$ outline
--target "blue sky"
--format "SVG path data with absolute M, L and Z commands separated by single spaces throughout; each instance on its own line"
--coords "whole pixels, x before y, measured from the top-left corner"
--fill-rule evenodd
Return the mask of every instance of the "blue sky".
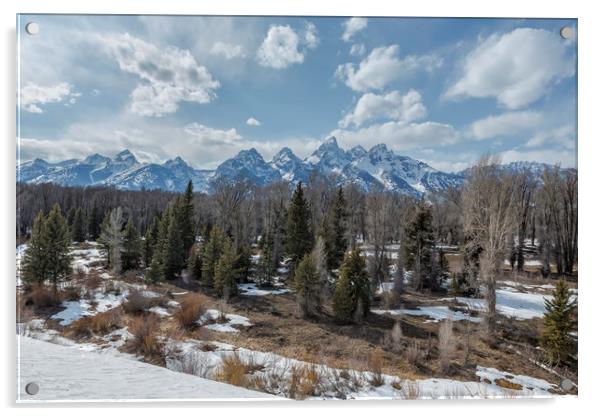
M 369 148 L 382 141 L 398 153 L 418 158 L 443 171 L 463 170 L 486 152 L 498 154 L 505 161 L 528 160 L 576 166 L 576 20 L 499 19 L 256 17 L 20 15 L 19 23 L 19 89 L 20 153 L 22 161 L 38 157 L 53 161 L 82 157 L 95 152 L 111 155 L 127 147 L 142 161 L 162 162 L 179 155 L 196 168 L 211 168 L 245 148 L 255 147 L 267 160 L 283 146 L 291 147 L 300 157 L 307 157 L 323 140 L 333 134 L 344 149 L 359 145 Z M 23 28 L 31 20 L 39 24 L 39 34 L 29 36 Z M 571 40 L 561 39 L 559 31 L 562 26 L 574 28 Z

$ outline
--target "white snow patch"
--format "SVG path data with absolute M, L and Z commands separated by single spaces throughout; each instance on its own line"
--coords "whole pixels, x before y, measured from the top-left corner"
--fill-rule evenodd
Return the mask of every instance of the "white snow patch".
M 266 394 L 173 371 L 160 367 L 125 358 L 96 353 L 69 346 L 62 346 L 26 337 L 18 336 L 19 350 L 17 402 L 78 401 L 110 401 L 181 399 L 206 400 L 267 400 L 276 398 Z M 25 391 L 25 385 L 33 380 L 41 387 L 35 396 L 28 395 Z
M 448 306 L 422 306 L 415 309 L 406 309 L 384 310 L 372 310 L 373 313 L 379 314 L 402 315 L 425 316 L 432 318 L 428 322 L 437 322 L 449 318 L 455 321 L 467 320 L 476 323 L 481 321 L 482 318 L 470 316 L 469 314 L 459 311 L 452 311 Z
M 290 290 L 286 288 L 282 288 L 278 289 L 274 288 L 266 288 L 262 289 L 258 288 L 255 283 L 249 283 L 245 284 L 239 284 L 238 287 L 242 295 L 251 296 L 259 296 L 274 295 L 278 295 L 290 292 Z
M 210 324 L 206 324 L 205 328 L 216 331 L 221 332 L 239 332 L 239 329 L 235 328 L 234 325 L 240 326 L 244 326 L 248 327 L 253 325 L 248 318 L 240 315 L 232 314 L 223 314 L 227 322 L 219 323 L 215 322 Z M 199 323 L 202 325 L 210 321 L 216 321 L 221 317 L 221 313 L 217 310 L 213 309 L 210 309 L 200 318 Z

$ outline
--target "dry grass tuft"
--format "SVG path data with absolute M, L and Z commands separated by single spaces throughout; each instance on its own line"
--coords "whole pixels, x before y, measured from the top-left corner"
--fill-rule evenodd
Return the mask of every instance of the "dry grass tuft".
M 373 351 L 370 355 L 368 362 L 368 366 L 367 370 L 371 373 L 369 376 L 368 380 L 372 386 L 377 387 L 381 386 L 385 383 L 383 372 L 383 354 L 379 351 Z
M 189 330 L 195 329 L 198 325 L 198 321 L 205 312 L 205 309 L 203 301 L 200 295 L 196 294 L 188 294 L 181 302 L 179 308 L 174 312 L 174 317 L 182 329 Z
M 495 384 L 499 386 L 507 389 L 516 390 L 521 390 L 521 392 L 523 387 L 521 384 L 515 383 L 504 378 L 500 378 L 495 380 Z
M 440 370 L 445 373 L 449 371 L 451 362 L 452 355 L 455 350 L 456 346 L 456 341 L 453 332 L 453 321 L 450 319 L 445 319 L 441 324 L 439 328 L 439 360 Z
M 215 374 L 217 380 L 233 385 L 244 387 L 248 387 L 250 384 L 250 380 L 247 373 L 247 364 L 240 358 L 238 354 L 234 353 L 223 357 L 220 365 Z
M 70 325 L 69 330 L 77 337 L 88 337 L 94 335 L 105 335 L 112 331 L 112 330 L 120 328 L 121 318 L 121 314 L 119 309 L 111 309 L 111 310 L 91 316 L 86 316 L 75 321 Z
M 294 365 L 291 369 L 291 374 L 290 383 L 288 391 L 288 397 L 299 400 L 304 399 L 309 396 L 314 396 L 319 395 L 321 382 L 315 366 L 310 364 L 304 364 L 302 365 Z
M 135 315 L 144 313 L 151 305 L 152 301 L 151 298 L 145 296 L 139 291 L 135 290 L 131 290 L 122 306 L 123 309 L 126 313 Z
M 54 288 L 41 285 L 35 285 L 31 287 L 31 291 L 29 294 L 28 303 L 32 303 L 35 307 L 40 308 L 46 308 L 60 305 L 62 301 L 61 293 Z
M 418 384 L 414 381 L 407 380 L 401 384 L 400 395 L 402 399 L 409 400 L 417 400 L 420 396 L 420 390 Z
M 154 314 L 149 314 L 145 315 L 137 316 L 131 320 L 128 330 L 133 336 L 131 343 L 131 346 L 134 351 L 148 358 L 154 359 L 163 358 L 162 346 L 157 337 L 159 330 L 159 318 Z

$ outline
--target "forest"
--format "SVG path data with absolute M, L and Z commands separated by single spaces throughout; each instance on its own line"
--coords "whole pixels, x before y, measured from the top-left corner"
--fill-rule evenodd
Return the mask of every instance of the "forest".
M 255 325 L 234 327 L 236 334 L 216 334 L 242 348 L 272 353 L 315 365 L 367 371 L 372 375 L 364 383 L 375 388 L 388 383 L 406 399 L 422 393 L 407 384 L 399 388 L 383 374 L 392 374 L 404 380 L 444 377 L 467 381 L 476 379 L 473 372 L 505 363 L 508 372 L 535 375 L 557 385 L 561 378 L 569 378 L 576 387 L 577 367 L 576 333 L 577 325 L 576 289 L 578 281 L 577 214 L 577 170 L 548 167 L 541 176 L 527 169 L 506 171 L 494 157 L 485 156 L 467 173 L 463 186 L 419 198 L 386 191 L 363 192 L 352 184 L 339 185 L 336 177 L 312 175 L 308 183 L 277 182 L 261 188 L 244 181 L 216 180 L 209 194 L 195 192 L 191 182 L 182 194 L 151 190 L 127 191 L 110 188 L 69 188 L 50 184 L 17 184 L 17 246 L 23 247 L 20 269 L 19 313 L 24 321 L 41 316 L 52 319 L 70 301 L 95 296 L 89 281 L 107 279 L 142 285 L 167 297 L 166 305 L 143 303 L 141 292 L 132 289 L 123 297 L 118 319 L 101 325 L 94 320 L 117 308 L 93 311 L 59 328 L 61 336 L 93 341 L 125 325 L 140 341 L 128 340 L 123 347 L 151 362 L 169 367 L 172 351 L 160 340 L 159 333 L 209 342 L 217 339 L 205 329 L 207 323 L 228 325 L 228 316 L 246 315 Z M 262 391 L 297 398 L 348 394 L 359 381 L 341 381 L 340 371 L 335 378 L 347 387 L 326 387 L 309 372 L 313 367 L 292 367 L 286 387 L 236 354 L 208 370 L 181 358 L 180 370 Z M 507 293 L 523 295 L 541 294 L 542 316 L 509 316 L 504 310 Z M 177 336 L 148 309 L 163 306 L 180 332 Z M 98 264 L 76 262 L 77 252 L 98 248 Z M 524 389 L 518 381 L 509 378 L 492 381 L 507 392 Z M 444 316 L 424 322 L 425 311 L 442 310 Z M 213 317 L 204 318 L 212 305 L 217 311 Z M 269 296 L 251 296 L 264 290 Z

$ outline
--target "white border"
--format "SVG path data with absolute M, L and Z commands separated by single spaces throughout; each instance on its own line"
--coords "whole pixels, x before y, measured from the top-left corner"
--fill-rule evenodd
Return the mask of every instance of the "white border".
M 579 398 L 550 400 L 401 402 L 293 403 L 271 402 L 267 404 L 253 402 L 220 404 L 212 403 L 181 403 L 177 414 L 194 414 L 198 416 L 199 412 L 249 414 L 305 415 L 309 412 L 327 413 L 344 411 L 348 415 L 362 415 L 372 410 L 389 413 L 451 414 L 482 413 L 501 415 L 529 410 L 546 415 L 587 413 L 587 408 L 596 408 L 600 388 L 600 312 L 598 306 L 601 289 L 602 273 L 596 273 L 596 258 L 600 256 L 600 187 L 602 163 L 600 120 L 602 111 L 600 102 L 601 88 L 600 42 L 602 38 L 602 22 L 594 1 L 577 0 L 530 2 L 523 0 L 476 1 L 472 0 L 426 0 L 398 2 L 391 0 L 347 0 L 343 1 L 307 0 L 302 1 L 268 0 L 195 1 L 189 0 L 102 0 L 88 1 L 56 0 L 5 0 L 0 3 L 3 37 L 1 66 L 4 97 L 0 105 L 0 113 L 4 130 L 1 167 L 3 200 L 0 222 L 3 237 L 1 249 L 4 271 L 2 278 L 4 336 L 2 346 L 3 369 L 2 380 L 3 404 L 11 408 L 9 414 L 31 414 L 38 406 L 15 406 L 14 279 L 15 169 L 15 119 L 16 47 L 15 24 L 17 13 L 225 14 L 403 16 L 546 17 L 579 18 L 579 138 L 580 208 L 579 247 L 581 280 L 579 293 L 580 325 L 579 353 L 580 357 Z M 43 413 L 107 415 L 122 408 L 151 407 L 133 411 L 162 416 L 174 403 L 153 403 L 144 404 L 111 404 L 96 409 L 97 404 L 53 405 Z

